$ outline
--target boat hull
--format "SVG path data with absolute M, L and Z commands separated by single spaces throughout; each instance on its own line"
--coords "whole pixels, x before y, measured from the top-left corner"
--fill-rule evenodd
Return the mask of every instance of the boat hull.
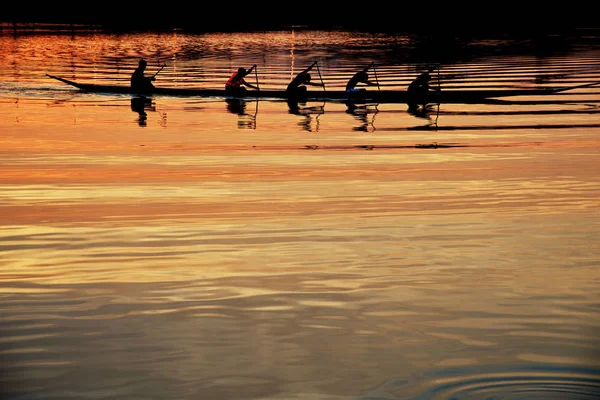
M 141 92 L 133 90 L 129 86 L 103 85 L 81 83 L 50 75 L 47 76 L 87 92 L 124 94 L 152 96 L 210 97 L 252 99 L 281 99 L 291 101 L 342 101 L 361 102 L 421 104 L 434 103 L 478 103 L 493 102 L 497 99 L 509 97 L 546 95 L 561 92 L 575 88 L 593 86 L 600 83 L 596 82 L 588 84 L 561 88 L 501 90 L 444 90 L 437 92 L 430 92 L 426 97 L 422 97 L 417 100 L 413 98 L 407 91 L 373 90 L 348 93 L 344 91 L 309 91 L 301 97 L 291 97 L 283 90 L 249 90 L 243 93 L 232 93 L 217 89 L 167 88 L 156 87 L 150 92 Z

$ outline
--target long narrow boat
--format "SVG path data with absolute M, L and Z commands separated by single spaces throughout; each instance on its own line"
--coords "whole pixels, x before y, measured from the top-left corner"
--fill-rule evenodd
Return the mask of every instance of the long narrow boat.
M 157 95 L 195 97 L 207 97 L 259 99 L 289 99 L 285 90 L 270 90 L 248 91 L 244 94 L 238 95 L 232 95 L 224 90 L 214 89 L 172 88 L 157 87 L 150 93 L 139 93 L 127 86 L 82 83 L 47 74 L 48 77 L 55 79 L 86 92 L 144 95 Z M 495 99 L 519 96 L 537 96 L 554 94 L 578 88 L 588 87 L 600 84 L 600 81 L 587 84 L 555 88 L 530 89 L 456 90 L 442 90 L 437 94 L 432 92 L 430 98 L 419 101 L 430 103 L 474 103 L 491 102 Z M 410 99 L 409 94 L 403 90 L 370 90 L 350 95 L 342 90 L 330 91 L 309 91 L 301 100 L 365 101 L 381 103 L 408 103 Z

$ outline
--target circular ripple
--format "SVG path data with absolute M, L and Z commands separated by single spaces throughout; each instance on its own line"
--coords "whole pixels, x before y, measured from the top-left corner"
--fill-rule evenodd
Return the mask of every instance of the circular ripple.
M 434 400 L 517 400 L 521 399 L 568 400 L 595 400 L 600 398 L 600 371 L 589 369 L 566 369 L 556 370 L 539 369 L 533 370 L 473 373 L 473 371 L 458 373 L 454 371 L 449 374 L 447 370 L 443 376 L 438 376 L 433 379 L 433 387 L 423 398 Z

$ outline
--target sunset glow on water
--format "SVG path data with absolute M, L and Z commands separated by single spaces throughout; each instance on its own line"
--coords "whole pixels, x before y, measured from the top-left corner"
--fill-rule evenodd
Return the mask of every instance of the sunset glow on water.
M 0 359 L 0 389 L 11 399 L 151 398 L 262 399 L 474 399 L 511 398 L 526 392 L 533 398 L 593 399 L 600 391 L 598 342 L 600 286 L 599 212 L 600 86 L 592 86 L 542 98 L 523 98 L 508 104 L 435 104 L 421 118 L 407 112 L 406 104 L 364 104 L 352 113 L 342 102 L 308 102 L 301 113 L 293 114 L 284 100 L 253 100 L 233 105 L 220 98 L 153 97 L 140 113 L 129 95 L 82 93 L 45 76 L 49 73 L 84 82 L 125 83 L 140 56 L 150 60 L 152 68 L 167 63 L 155 84 L 167 87 L 220 87 L 233 69 L 258 63 L 264 88 L 284 86 L 293 74 L 316 59 L 328 88 L 342 87 L 349 74 L 376 59 L 378 78 L 389 88 L 403 89 L 417 73 L 416 44 L 407 37 L 302 31 L 248 34 L 164 34 L 0 35 Z M 598 47 L 582 45 L 567 53 L 481 55 L 439 64 L 441 84 L 456 88 L 567 86 L 600 81 Z M 510 44 L 494 41 L 496 50 Z

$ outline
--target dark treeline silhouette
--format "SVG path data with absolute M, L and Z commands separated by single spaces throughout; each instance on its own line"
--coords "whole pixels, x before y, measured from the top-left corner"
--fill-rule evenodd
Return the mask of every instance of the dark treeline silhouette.
M 445 35 L 456 35 L 472 37 L 491 34 L 510 34 L 526 36 L 538 35 L 572 35 L 575 29 L 599 27 L 594 14 L 582 12 L 580 8 L 571 12 L 557 7 L 518 9 L 503 2 L 503 6 L 470 8 L 466 6 L 445 6 L 433 5 L 425 9 L 421 3 L 403 4 L 392 13 L 384 7 L 374 7 L 358 12 L 344 2 L 338 7 L 318 7 L 301 15 L 290 13 L 287 7 L 272 5 L 244 5 L 243 9 L 231 12 L 234 5 L 217 3 L 198 10 L 190 9 L 186 3 L 176 2 L 162 3 L 156 7 L 151 6 L 124 8 L 122 3 L 103 2 L 89 7 L 62 8 L 42 3 L 31 6 L 12 5 L 0 14 L 0 22 L 15 23 L 94 24 L 108 30 L 120 31 L 181 29 L 191 32 L 218 32 L 294 29 L 339 29 L 382 32 L 429 34 L 438 36 Z

